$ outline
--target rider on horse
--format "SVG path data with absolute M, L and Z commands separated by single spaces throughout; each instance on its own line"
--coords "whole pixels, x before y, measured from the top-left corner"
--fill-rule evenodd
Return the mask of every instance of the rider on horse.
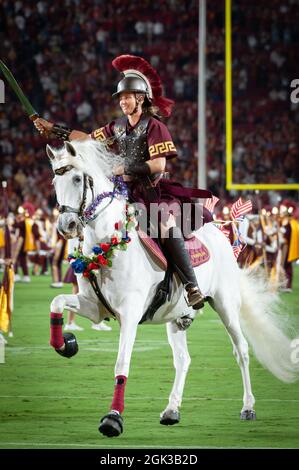
M 162 84 L 157 72 L 142 58 L 134 56 L 122 55 L 113 60 L 113 66 L 124 75 L 118 84 L 117 91 L 112 95 L 117 97 L 124 116 L 111 122 L 105 126 L 95 130 L 89 135 L 83 132 L 69 129 L 52 123 L 41 118 L 35 119 L 34 124 L 40 133 L 49 135 L 65 140 L 84 140 L 90 138 L 104 142 L 114 150 L 116 146 L 125 163 L 114 170 L 115 175 L 123 175 L 128 184 L 131 201 L 143 202 L 148 209 L 151 203 L 168 203 L 170 208 L 172 202 L 192 202 L 190 196 L 192 191 L 157 176 L 163 174 L 166 164 L 166 160 L 177 156 L 177 152 L 171 136 L 165 124 L 161 122 L 157 114 L 157 110 L 164 116 L 170 116 L 174 102 L 162 96 Z M 185 244 L 181 228 L 177 226 L 174 214 L 171 209 L 162 215 L 159 227 L 159 238 L 168 259 L 178 274 L 187 292 L 188 304 L 197 310 L 203 306 L 204 297 L 199 288 L 197 281 Z M 198 193 L 195 197 L 201 197 Z

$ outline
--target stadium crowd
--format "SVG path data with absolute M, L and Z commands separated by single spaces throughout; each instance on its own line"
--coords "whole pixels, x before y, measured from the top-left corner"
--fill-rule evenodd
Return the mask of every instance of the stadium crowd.
M 250 2 L 250 8 L 245 0 L 232 1 L 232 49 L 233 109 L 233 144 L 234 149 L 233 160 L 234 164 L 233 177 L 234 182 L 243 183 L 280 183 L 287 184 L 299 182 L 298 156 L 299 150 L 298 126 L 299 122 L 299 106 L 291 102 L 291 81 L 299 76 L 298 62 L 296 56 L 299 40 L 298 26 L 299 17 L 298 0 L 273 1 L 270 5 L 266 0 Z M 208 126 L 208 185 L 216 193 L 225 188 L 224 134 L 224 50 L 223 19 L 220 14 L 223 9 L 222 2 L 207 2 L 211 6 L 208 12 L 208 44 L 207 53 L 208 75 Z M 292 198 L 296 197 L 296 193 L 288 193 Z
M 13 2 L 3 0 L 0 5 L 0 37 L 3 59 L 15 74 L 26 94 L 41 115 L 55 122 L 88 131 L 108 122 L 119 113 L 118 105 L 111 97 L 117 83 L 118 75 L 111 65 L 112 59 L 119 54 L 128 53 L 144 56 L 158 70 L 165 88 L 166 95 L 175 100 L 176 106 L 168 124 L 180 156 L 174 163 L 169 163 L 168 171 L 187 186 L 197 186 L 197 131 L 198 29 L 198 2 L 194 0 L 169 0 L 134 2 L 127 0 L 90 0 L 47 1 L 19 0 Z M 252 2 L 248 14 L 245 0 L 235 0 L 233 4 L 233 91 L 234 149 L 234 179 L 240 183 L 270 182 L 290 183 L 298 181 L 298 156 L 299 140 L 296 128 L 299 122 L 299 107 L 290 102 L 290 80 L 296 77 L 296 53 L 299 35 L 296 25 L 299 21 L 298 0 L 272 0 L 271 9 L 267 0 Z M 1 178 L 8 181 L 9 206 L 13 213 L 24 202 L 33 209 L 40 208 L 49 215 L 56 203 L 51 183 L 51 174 L 45 154 L 45 140 L 41 138 L 26 117 L 18 101 L 6 86 L 6 103 L 0 107 L 0 142 Z M 224 2 L 207 0 L 207 123 L 208 187 L 224 202 L 231 197 L 225 190 L 224 93 Z

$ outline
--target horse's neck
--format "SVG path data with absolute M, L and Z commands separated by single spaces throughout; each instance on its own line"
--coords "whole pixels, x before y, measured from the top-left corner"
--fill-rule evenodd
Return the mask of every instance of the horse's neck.
M 100 243 L 110 242 L 112 234 L 116 231 L 115 224 L 119 222 L 124 222 L 126 215 L 126 205 L 127 201 L 122 198 L 120 199 L 114 198 L 111 203 L 108 196 L 107 199 L 103 200 L 99 207 L 100 214 L 91 222 L 86 225 L 84 229 L 84 238 L 83 251 L 84 255 L 88 255 L 92 252 L 92 248 L 96 245 Z M 130 248 L 131 256 L 136 257 L 136 263 L 138 265 L 137 260 L 145 254 L 137 233 L 134 227 L 129 233 L 131 240 L 128 248 Z M 125 252 L 120 252 L 125 256 L 117 256 L 113 263 L 114 267 L 123 270 L 124 266 L 130 266 L 127 261 L 128 259 Z
M 105 192 L 112 191 L 113 189 L 113 184 L 102 172 L 97 169 L 96 169 L 95 173 L 91 176 L 93 176 L 94 184 L 94 190 L 96 196 Z
M 126 201 L 123 199 L 120 200 L 116 199 L 111 200 L 108 196 L 107 199 L 103 200 L 98 209 L 100 213 L 96 218 L 85 227 L 84 232 L 84 241 L 83 252 L 90 252 L 93 246 L 99 243 L 105 242 L 109 242 L 115 230 L 115 224 L 120 221 L 124 221 Z
M 95 229 L 95 236 L 101 239 L 105 238 L 110 240 L 110 238 L 115 230 L 115 224 L 118 222 L 123 221 L 125 214 L 126 201 L 122 199 L 121 200 L 115 199 L 109 204 L 109 199 L 102 202 L 107 206 L 96 220 Z
M 137 232 L 134 227 L 129 233 L 129 235 L 131 240 L 126 251 L 116 250 L 115 254 L 112 259 L 113 268 L 104 268 L 104 275 L 102 270 L 100 274 L 105 281 L 101 288 L 111 290 L 114 292 L 117 290 L 123 291 L 126 287 L 129 279 L 139 279 L 138 283 L 143 281 L 143 279 L 150 283 L 161 280 L 160 277 L 159 271 L 151 269 L 151 262 L 148 261 L 148 257 L 139 237 Z M 104 241 L 110 241 L 111 234 L 115 231 L 114 224 L 117 220 L 116 218 L 110 227 L 111 230 L 109 236 L 100 238 L 98 234 L 99 230 L 93 230 L 89 227 L 84 228 L 84 240 L 83 253 L 88 256 L 92 251 L 93 246 Z M 140 272 L 144 273 L 140 278 Z M 117 284 L 113 283 L 117 278 Z

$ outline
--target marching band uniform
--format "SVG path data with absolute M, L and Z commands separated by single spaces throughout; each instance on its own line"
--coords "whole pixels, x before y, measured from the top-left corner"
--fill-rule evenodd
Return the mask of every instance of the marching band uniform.
M 299 259 L 299 226 L 298 221 L 290 217 L 290 215 L 287 211 L 282 214 L 281 231 L 283 238 L 282 265 L 286 275 L 287 283 L 284 291 L 292 291 L 293 273 L 293 269 L 292 262 Z
M 40 274 L 44 274 L 47 273 L 48 259 L 50 252 L 50 248 L 48 244 L 48 234 L 46 228 L 46 222 L 45 217 L 41 209 L 37 209 L 34 215 L 34 223 L 32 229 L 33 234 L 37 250 L 35 258 L 35 266 L 37 270 L 38 265 L 41 267 Z
M 23 209 L 17 216 L 14 225 L 16 240 L 13 256 L 14 260 L 14 265 L 16 276 L 17 277 L 18 265 L 22 268 L 23 274 L 23 282 L 30 282 L 29 272 L 28 265 L 28 257 L 27 253 L 35 250 L 34 238 L 32 233 L 32 229 L 33 221 L 26 215 L 23 208 L 19 209 L 19 210 Z
M 55 221 L 54 220 L 53 227 L 52 238 L 51 242 L 52 248 L 54 251 L 51 264 L 52 276 L 53 281 L 51 285 L 52 288 L 59 288 L 63 287 L 62 276 L 62 263 L 65 256 L 65 252 L 67 244 L 66 239 L 61 235 L 57 229 Z
M 256 240 L 256 229 L 253 221 L 246 217 L 243 224 L 243 230 L 241 234 L 243 242 L 244 242 L 245 246 L 241 252 L 238 258 L 238 263 L 241 268 L 244 268 L 252 265 L 255 260 L 256 260 L 257 256 L 255 248 Z

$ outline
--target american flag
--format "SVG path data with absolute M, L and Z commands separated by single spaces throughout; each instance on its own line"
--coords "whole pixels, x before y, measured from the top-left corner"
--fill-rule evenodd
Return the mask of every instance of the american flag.
M 237 259 L 239 255 L 242 250 L 242 246 L 238 245 L 240 246 L 232 246 L 233 252 L 236 259 Z
M 215 205 L 216 205 L 219 200 L 220 199 L 213 195 L 212 198 L 209 198 L 205 201 L 204 206 L 207 209 L 212 213 L 213 213 Z
M 243 215 L 244 215 L 247 213 L 252 211 L 252 202 L 249 200 L 245 202 L 242 201 L 242 198 L 239 198 L 232 206 L 231 211 L 231 215 L 232 219 L 237 219 Z
M 226 228 L 224 228 L 226 227 L 222 225 L 219 227 L 222 232 L 223 234 L 224 232 L 224 234 L 228 239 L 230 236 L 230 230 Z

